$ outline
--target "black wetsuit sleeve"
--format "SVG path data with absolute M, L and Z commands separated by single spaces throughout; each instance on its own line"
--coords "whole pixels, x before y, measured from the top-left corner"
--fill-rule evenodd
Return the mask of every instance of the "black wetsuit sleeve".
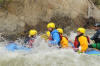
M 25 37 L 24 43 L 27 43 L 30 39 L 28 36 L 26 39 Z
M 80 45 L 80 42 L 77 46 L 78 49 Z
M 94 37 L 89 38 L 92 40 L 95 40 L 98 36 L 100 33 L 98 30 L 93 36 Z
M 78 39 L 79 37 L 78 36 L 76 37 L 78 42 L 77 48 L 79 48 L 80 44 L 80 43 Z

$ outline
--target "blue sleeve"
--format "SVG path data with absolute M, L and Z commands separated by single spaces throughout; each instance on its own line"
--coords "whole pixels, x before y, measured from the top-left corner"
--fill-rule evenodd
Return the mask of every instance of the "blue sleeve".
M 48 43 L 52 44 L 59 44 L 60 40 L 60 37 L 58 33 L 54 33 L 52 37 L 53 37 L 53 40 Z
M 93 35 L 94 36 L 89 39 L 94 40 L 99 37 L 98 36 L 100 33 L 98 31 Z

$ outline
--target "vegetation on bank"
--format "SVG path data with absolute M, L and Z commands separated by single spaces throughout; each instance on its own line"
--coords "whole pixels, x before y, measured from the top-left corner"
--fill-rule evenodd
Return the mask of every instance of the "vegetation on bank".
M 91 0 L 93 1 L 95 5 L 100 5 L 100 0 Z

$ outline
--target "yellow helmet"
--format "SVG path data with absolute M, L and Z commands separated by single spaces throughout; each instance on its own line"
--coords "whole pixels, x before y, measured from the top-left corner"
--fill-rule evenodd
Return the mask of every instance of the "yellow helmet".
M 59 28 L 57 29 L 59 33 L 63 34 L 63 29 Z
M 29 35 L 32 36 L 37 34 L 37 30 L 32 29 L 32 30 L 29 31 Z
M 77 31 L 80 32 L 84 34 L 85 32 L 85 28 L 78 28 Z
M 46 34 L 49 38 L 50 35 L 50 31 L 47 31 Z
M 52 22 L 47 24 L 47 28 L 55 28 L 55 23 Z

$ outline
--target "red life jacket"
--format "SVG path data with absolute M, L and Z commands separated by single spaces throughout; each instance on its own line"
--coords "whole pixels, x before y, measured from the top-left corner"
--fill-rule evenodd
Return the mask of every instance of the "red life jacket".
M 28 43 L 29 46 L 32 47 L 35 39 L 30 39 Z
M 78 39 L 80 36 L 79 37 L 75 37 L 74 46 L 76 48 L 78 48 L 78 46 L 80 43 Z M 86 36 L 88 41 L 89 44 L 90 42 L 90 40 L 88 36 Z
M 76 48 L 79 48 L 77 47 L 78 45 L 79 44 L 80 44 L 77 37 L 75 37 L 74 46 Z
M 50 35 L 48 39 L 51 40 L 52 40 L 52 37 Z
M 63 36 L 60 34 L 60 41 L 61 41 Z

